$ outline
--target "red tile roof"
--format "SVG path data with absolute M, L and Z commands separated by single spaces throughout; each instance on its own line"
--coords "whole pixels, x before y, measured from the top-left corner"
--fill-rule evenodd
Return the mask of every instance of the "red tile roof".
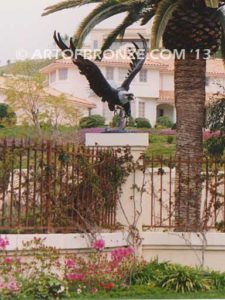
M 148 56 L 145 63 L 145 68 L 152 69 L 158 69 L 162 71 L 163 72 L 173 72 L 174 70 L 174 59 L 154 59 L 149 56 Z M 224 64 L 222 59 L 210 59 L 208 60 L 207 61 L 207 74 L 210 75 L 220 76 L 225 77 L 225 69 Z M 118 59 L 120 58 L 116 59 L 103 59 L 102 61 L 98 61 L 94 62 L 98 65 L 103 66 L 123 66 L 128 67 L 130 62 L 130 58 L 122 59 Z M 42 69 L 41 72 L 46 74 L 57 67 L 58 68 L 63 67 L 66 65 L 70 67 L 74 67 L 74 65 L 70 59 L 60 59 L 62 60 L 58 60 Z
M 55 89 L 50 87 L 47 87 L 44 89 L 46 93 L 57 97 L 63 94 L 66 98 L 66 99 L 72 103 L 73 103 L 79 106 L 90 108 L 94 108 L 97 106 L 92 102 L 87 100 L 81 99 L 75 96 L 65 93 L 63 93 Z

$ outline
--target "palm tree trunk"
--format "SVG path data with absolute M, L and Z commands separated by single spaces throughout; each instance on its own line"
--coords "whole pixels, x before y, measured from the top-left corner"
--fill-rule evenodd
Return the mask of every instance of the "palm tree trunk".
M 206 60 L 202 58 L 197 59 L 195 55 L 190 54 L 186 54 L 186 59 L 175 59 L 175 96 L 177 115 L 177 134 L 176 157 L 177 164 L 176 169 L 176 190 L 175 215 L 176 231 L 198 231 L 200 228 L 200 218 L 201 196 L 202 187 L 201 174 L 203 151 L 203 134 L 204 120 L 205 98 Z

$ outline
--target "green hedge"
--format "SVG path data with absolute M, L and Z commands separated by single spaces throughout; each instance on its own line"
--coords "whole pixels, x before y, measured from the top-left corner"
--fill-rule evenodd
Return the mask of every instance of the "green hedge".
M 90 128 L 103 127 L 105 124 L 105 118 L 99 115 L 91 115 L 93 116 L 85 117 L 81 118 L 80 123 L 80 128 Z
M 144 118 L 136 118 L 135 121 L 135 126 L 138 128 L 152 128 L 152 127 L 148 119 Z
M 157 127 L 162 127 L 169 128 L 173 127 L 174 124 L 173 123 L 169 117 L 167 116 L 161 116 L 163 117 L 159 117 L 157 121 Z

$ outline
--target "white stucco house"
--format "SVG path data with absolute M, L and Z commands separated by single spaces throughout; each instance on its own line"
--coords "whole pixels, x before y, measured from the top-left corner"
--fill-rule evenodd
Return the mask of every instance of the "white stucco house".
M 172 59 L 168 60 L 154 59 L 148 57 L 143 69 L 136 77 L 132 83 L 130 90 L 135 94 L 136 98 L 132 103 L 132 114 L 133 118 L 140 117 L 148 118 L 153 127 L 157 121 L 157 118 L 161 116 L 169 116 L 172 122 L 176 123 L 176 114 L 174 96 L 174 65 Z M 40 70 L 47 75 L 49 87 L 64 93 L 66 93 L 85 100 L 96 105 L 90 111 L 91 114 L 99 114 L 105 117 L 108 124 L 112 118 L 112 113 L 108 110 L 107 103 L 102 103 L 100 99 L 90 90 L 89 85 L 85 77 L 79 74 L 78 68 L 73 64 L 71 60 L 59 60 Z M 104 59 L 100 62 L 96 62 L 106 78 L 113 86 L 119 86 L 123 81 L 129 67 L 129 59 Z M 218 83 L 225 86 L 225 73 L 222 60 L 218 59 L 211 59 L 207 61 L 207 80 L 206 85 L 207 101 L 211 95 L 219 90 Z
M 135 94 L 136 98 L 132 105 L 132 114 L 133 118 L 140 117 L 148 118 L 152 126 L 156 125 L 157 119 L 161 116 L 168 116 L 172 122 L 176 123 L 176 115 L 174 95 L 174 63 L 173 59 L 163 57 L 163 59 L 149 54 L 142 70 L 133 81 L 130 90 Z M 90 90 L 89 85 L 85 77 L 79 74 L 77 67 L 69 60 L 59 60 L 40 70 L 47 75 L 49 88 L 50 87 L 86 100 L 96 105 L 96 107 L 90 110 L 90 114 L 99 114 L 105 117 L 108 124 L 111 120 L 113 114 L 109 111 L 106 103 L 102 103 L 100 99 Z M 101 62 L 96 62 L 107 80 L 114 86 L 120 86 L 126 76 L 129 66 L 130 60 L 126 58 L 122 58 L 118 55 L 113 58 L 111 57 L 104 58 Z M 217 83 L 225 86 L 225 72 L 222 60 L 218 59 L 209 59 L 207 62 L 207 78 L 206 83 L 207 101 L 209 97 L 220 89 Z M 127 29 L 123 40 L 119 39 L 114 42 L 111 49 L 118 52 L 122 47 L 130 46 L 131 41 L 138 42 L 137 33 L 141 33 L 146 39 L 148 43 L 151 24 L 144 27 L 131 28 Z M 97 28 L 92 31 L 87 40 L 84 47 L 85 49 L 94 50 L 99 49 L 103 43 L 106 37 L 112 29 L 105 29 Z
M 151 23 L 145 26 L 133 27 L 132 26 L 127 29 L 125 33 L 123 38 L 118 37 L 113 44 L 112 43 L 111 49 L 115 50 L 119 48 L 124 45 L 126 45 L 132 41 L 139 43 L 140 39 L 137 33 L 141 34 L 146 40 L 149 45 L 150 45 L 150 29 Z M 113 29 L 103 28 L 95 28 L 90 33 L 85 41 L 84 48 L 91 49 L 93 50 L 100 49 L 105 40 L 108 35 L 112 30 Z

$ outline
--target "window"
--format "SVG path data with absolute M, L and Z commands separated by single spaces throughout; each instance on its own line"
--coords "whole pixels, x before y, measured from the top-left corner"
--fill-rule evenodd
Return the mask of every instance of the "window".
M 66 68 L 61 68 L 63 69 L 59 69 L 59 80 L 67 80 L 68 76 L 68 69 Z
M 56 81 L 56 71 L 54 71 L 50 73 L 50 83 L 52 83 Z
M 109 80 L 114 80 L 114 69 L 111 67 L 107 67 L 106 70 L 106 79 Z
M 98 49 L 98 40 L 94 40 L 93 43 L 93 47 L 94 51 L 96 49 Z
M 127 69 L 125 69 L 121 68 L 120 70 L 119 68 L 119 81 L 121 82 L 122 80 L 122 83 L 125 79 L 128 73 Z
M 159 109 L 159 117 L 163 117 L 164 115 L 164 109 Z
M 147 82 L 147 70 L 141 70 L 139 74 L 140 83 L 141 82 Z
M 140 118 L 144 118 L 145 116 L 145 102 L 139 102 L 139 116 Z

